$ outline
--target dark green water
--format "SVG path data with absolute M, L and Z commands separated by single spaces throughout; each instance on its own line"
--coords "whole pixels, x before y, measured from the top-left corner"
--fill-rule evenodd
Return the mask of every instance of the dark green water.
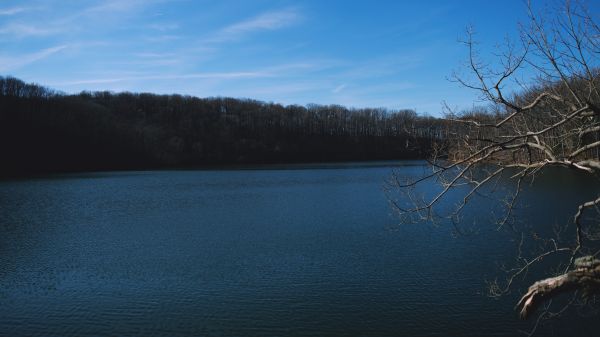
M 497 276 L 496 262 L 514 253 L 514 246 L 485 221 L 491 210 L 485 203 L 475 204 L 470 217 L 482 226 L 478 236 L 452 238 L 449 226 L 398 226 L 398 219 L 393 216 L 381 188 L 392 170 L 391 163 L 364 165 L 336 165 L 253 170 L 125 172 L 68 175 L 0 182 L 0 336 L 455 336 L 516 336 L 519 329 L 528 329 L 532 323 L 519 321 L 512 309 L 519 291 L 496 301 L 485 296 L 485 280 Z M 593 319 L 573 315 L 541 328 L 539 335 L 592 336 Z M 547 215 L 547 207 L 558 207 L 590 186 L 581 181 L 581 185 L 565 184 L 558 203 L 552 204 L 554 190 L 548 188 L 540 204 L 533 201 L 529 211 L 537 220 Z M 417 176 L 425 169 L 420 163 L 408 162 L 393 165 L 404 176 Z

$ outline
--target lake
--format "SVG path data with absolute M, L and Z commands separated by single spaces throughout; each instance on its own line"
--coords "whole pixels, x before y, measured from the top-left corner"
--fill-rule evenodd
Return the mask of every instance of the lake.
M 427 336 L 514 336 L 532 327 L 532 322 L 521 322 L 512 308 L 527 283 L 501 299 L 486 297 L 486 281 L 500 276 L 497 264 L 514 254 L 515 245 L 487 219 L 491 209 L 483 202 L 475 203 L 468 219 L 480 227 L 479 233 L 453 238 L 451 225 L 400 224 L 383 194 L 383 183 L 395 169 L 401 176 L 418 176 L 427 169 L 420 161 L 359 164 L 302 165 L 247 169 L 117 172 L 73 174 L 0 181 L 0 336 Z M 584 191 L 595 194 L 595 188 L 576 176 L 575 183 L 560 184 L 560 202 L 552 201 L 557 192 L 542 181 L 538 190 L 524 196 L 532 201 L 524 213 L 542 223 L 551 207 L 566 207 Z M 567 314 L 562 319 L 540 327 L 538 336 L 595 336 L 593 319 Z M 544 195 L 540 202 L 531 196 Z

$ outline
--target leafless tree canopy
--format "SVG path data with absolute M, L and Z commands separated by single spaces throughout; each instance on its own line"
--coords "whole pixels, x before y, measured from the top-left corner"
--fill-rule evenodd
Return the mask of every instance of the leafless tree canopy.
M 538 173 L 551 167 L 579 171 L 598 179 L 600 168 L 600 28 L 596 20 L 583 3 L 567 1 L 554 9 L 539 9 L 528 3 L 528 22 L 520 26 L 520 40 L 516 43 L 506 43 L 495 64 L 484 63 L 480 56 L 473 31 L 469 29 L 464 43 L 469 53 L 467 65 L 469 76 L 456 75 L 452 78 L 462 85 L 478 92 L 488 105 L 483 108 L 457 114 L 448 108 L 447 117 L 447 138 L 430 161 L 432 172 L 416 180 L 406 181 L 399 177 L 393 177 L 389 187 L 412 201 L 390 198 L 391 202 L 405 220 L 412 218 L 434 220 L 443 199 L 458 190 L 465 192 L 457 206 L 445 214 L 454 219 L 459 218 L 466 205 L 482 190 L 503 176 L 513 180 L 515 189 L 503 203 L 504 210 L 498 222 L 498 228 L 507 227 L 523 185 Z M 507 292 L 515 280 L 544 258 L 553 255 L 563 259 L 563 268 L 560 274 L 534 283 L 516 306 L 521 318 L 528 318 L 540 305 L 545 304 L 556 294 L 567 292 L 590 292 L 600 288 L 600 262 L 594 258 L 600 252 L 591 250 L 592 228 L 600 227 L 597 220 L 589 221 L 589 215 L 600 210 L 600 193 L 596 198 L 583 203 L 573 210 L 572 224 L 562 224 L 571 240 L 551 240 L 544 251 L 528 256 L 520 251 L 515 266 L 508 269 L 506 281 L 492 285 L 491 290 L 496 296 Z M 414 191 L 421 184 L 434 180 L 441 182 L 442 188 L 433 196 L 418 198 Z

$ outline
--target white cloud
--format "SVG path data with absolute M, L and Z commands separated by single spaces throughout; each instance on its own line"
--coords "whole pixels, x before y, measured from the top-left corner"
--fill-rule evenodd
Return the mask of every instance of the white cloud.
M 27 65 L 46 58 L 66 48 L 66 45 L 63 45 L 45 49 L 34 53 L 22 55 L 14 56 L 0 56 L 0 72 L 9 72 L 23 67 Z
M 269 77 L 273 76 L 269 73 L 265 72 L 223 72 L 219 73 L 199 73 L 180 75 L 167 74 L 163 75 L 145 75 L 124 77 L 91 79 L 68 81 L 64 82 L 50 83 L 50 85 L 63 86 L 68 86 L 90 84 L 103 84 L 133 81 L 148 80 L 169 80 L 192 79 L 228 79 L 251 78 Z
M 150 1 L 138 0 L 106 0 L 95 6 L 89 7 L 80 14 L 85 14 L 103 12 L 127 12 L 137 8 L 137 7 L 145 5 L 143 4 Z
M 336 94 L 339 93 L 347 87 L 347 84 L 342 84 L 336 87 L 332 90 L 332 93 Z
M 177 56 L 177 54 L 175 53 L 167 52 L 163 53 L 149 52 L 137 52 L 139 53 L 134 53 L 134 56 L 147 59 L 154 59 L 173 58 Z
M 11 7 L 13 8 L 8 8 L 0 9 L 0 16 L 6 16 L 15 15 L 26 11 L 30 9 L 26 7 Z
M 123 19 L 124 16 L 140 14 L 141 10 L 152 4 L 168 1 L 166 0 L 105 0 L 97 3 L 96 5 L 84 8 L 68 15 L 51 15 L 45 21 L 43 25 L 39 25 L 39 21 L 14 21 L 0 27 L 0 35 L 4 35 L 14 38 L 19 38 L 35 36 L 44 36 L 55 35 L 71 31 L 76 26 L 79 30 L 81 27 L 94 28 L 101 24 L 106 24 L 106 20 L 111 19 Z M 37 9 L 41 9 L 41 7 L 15 7 L 13 8 L 0 9 L 0 16 L 5 15 L 13 15 L 27 11 Z
M 179 24 L 175 23 L 154 23 L 156 24 L 151 24 L 147 26 L 150 29 L 162 32 L 165 32 L 179 29 L 180 28 Z
M 302 18 L 296 9 L 287 9 L 285 10 L 267 12 L 253 18 L 242 21 L 228 26 L 217 32 L 215 36 L 206 40 L 209 42 L 220 42 L 236 40 L 245 35 L 258 31 L 271 30 L 275 30 L 295 24 Z
M 163 34 L 161 35 L 149 36 L 144 38 L 145 41 L 150 42 L 154 42 L 158 43 L 165 42 L 169 42 L 183 39 L 183 36 L 176 35 L 170 34 Z
M 80 12 L 75 14 L 73 17 L 83 16 L 91 14 L 95 15 L 102 14 L 115 14 L 119 13 L 124 14 L 139 14 L 141 10 L 153 5 L 177 1 L 178 0 L 102 0 L 97 5 L 89 7 Z
M 45 36 L 55 34 L 60 32 L 61 30 L 57 28 L 48 27 L 42 28 L 32 25 L 16 23 L 11 23 L 0 28 L 0 35 L 9 35 L 12 37 L 20 38 L 30 36 Z
M 287 81 L 282 81 L 276 84 L 269 84 L 260 86 L 254 85 L 242 88 L 237 90 L 239 92 L 233 96 L 243 97 L 241 96 L 250 97 L 257 97 L 263 99 L 266 97 L 272 97 L 267 100 L 271 100 L 274 95 L 292 95 L 310 92 L 325 92 L 329 85 L 327 81 L 319 80 L 302 80 L 300 81 L 295 81 L 291 82 Z M 289 101 L 291 104 L 300 102 Z
M 140 81 L 163 80 L 178 80 L 195 79 L 218 80 L 243 79 L 270 78 L 285 77 L 300 71 L 304 71 L 315 68 L 317 66 L 310 63 L 292 63 L 288 64 L 284 64 L 248 71 L 226 72 L 213 72 L 182 74 L 138 74 L 130 76 L 120 76 L 104 78 L 97 78 L 48 83 L 49 85 L 62 86 L 73 86 L 89 84 L 101 84 Z M 168 60 L 176 55 L 172 53 L 163 53 L 141 52 L 133 55 L 144 60 L 136 60 L 135 64 L 139 64 L 147 61 L 149 65 L 160 65 L 160 63 Z

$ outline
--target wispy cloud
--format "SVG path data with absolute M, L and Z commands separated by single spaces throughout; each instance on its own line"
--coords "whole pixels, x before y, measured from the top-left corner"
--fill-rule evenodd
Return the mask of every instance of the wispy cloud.
M 0 28 L 0 35 L 9 35 L 13 37 L 19 38 L 31 36 L 45 36 L 54 34 L 58 33 L 62 30 L 57 28 L 51 27 L 45 27 L 43 28 L 33 25 L 17 23 L 11 23 Z
M 71 13 L 49 12 L 42 25 L 39 20 L 33 21 L 31 19 L 21 18 L 11 21 L 0 27 L 0 35 L 7 37 L 20 39 L 26 37 L 32 37 L 56 35 L 72 31 L 75 27 L 79 30 L 84 29 L 97 29 L 99 26 L 105 29 L 107 19 L 117 20 L 121 20 L 132 15 L 139 15 L 143 14 L 143 10 L 150 5 L 169 1 L 171 0 L 104 0 L 95 3 L 94 5 L 85 7 Z M 40 10 L 44 7 L 13 7 L 9 8 L 0 9 L 0 16 L 5 16 L 14 15 L 33 10 Z M 161 29 L 172 28 L 174 27 L 163 25 Z M 113 23 L 113 27 L 118 25 Z
M 23 55 L 13 56 L 0 56 L 0 72 L 8 72 L 13 71 L 32 63 L 46 58 L 66 48 L 66 45 L 61 45 L 50 48 L 44 49 L 40 51 L 33 53 Z
M 152 1 L 136 0 L 106 0 L 95 6 L 89 7 L 78 14 L 87 14 L 103 12 L 107 12 L 111 13 L 118 12 L 128 12 L 138 8 Z
M 318 79 L 316 80 L 304 80 L 291 82 L 287 81 L 282 81 L 276 84 L 256 85 L 249 86 L 244 88 L 238 89 L 234 96 L 243 97 L 255 97 L 263 99 L 272 100 L 273 96 L 280 95 L 287 96 L 310 92 L 315 93 L 322 93 L 326 91 L 329 85 L 326 81 Z M 288 103 L 301 103 L 299 102 L 289 101 Z
M 150 29 L 162 32 L 164 32 L 176 30 L 180 28 L 180 25 L 176 23 L 156 23 L 146 26 Z
M 217 32 L 213 37 L 206 40 L 209 42 L 220 42 L 236 40 L 248 34 L 259 31 L 272 30 L 280 29 L 297 23 L 302 18 L 297 9 L 285 9 L 283 10 L 267 12 L 252 18 L 242 21 L 236 23 L 226 27 Z
M 133 66 L 152 67 L 160 67 L 176 65 L 180 65 L 184 63 L 185 57 L 176 53 L 166 52 L 162 53 L 148 52 L 139 52 L 137 53 L 133 53 L 131 60 L 132 61 L 126 62 Z
M 6 16 L 15 15 L 29 10 L 31 8 L 25 7 L 13 7 L 9 8 L 0 8 L 0 16 Z
M 170 42 L 183 39 L 183 36 L 170 34 L 162 34 L 160 35 L 148 36 L 144 38 L 145 41 L 150 42 L 160 43 L 165 42 Z
M 102 84 L 134 81 L 149 80 L 170 80 L 193 79 L 228 79 L 251 78 L 256 78 L 273 76 L 272 74 L 265 72 L 218 72 L 214 73 L 204 73 L 182 74 L 184 75 L 176 74 L 148 75 L 133 76 L 112 78 L 89 79 L 50 83 L 50 85 L 63 86 L 68 86 L 90 84 Z
M 73 86 L 91 84 L 103 84 L 127 82 L 142 81 L 181 80 L 195 79 L 216 80 L 251 79 L 264 78 L 285 78 L 316 69 L 320 69 L 319 63 L 285 63 L 272 66 L 246 71 L 216 72 L 202 72 L 186 74 L 160 73 L 141 73 L 129 76 L 120 76 L 85 79 L 48 83 L 49 85 L 62 86 Z M 176 53 L 137 52 L 133 54 L 134 57 L 139 58 L 134 64 L 139 65 L 166 65 L 177 64 L 183 61 L 176 57 Z M 170 60 L 174 62 L 167 62 Z
M 347 86 L 347 84 L 342 84 L 340 85 L 339 85 L 332 90 L 332 93 L 336 94 L 339 93 L 344 90 Z
M 111 14 L 138 14 L 149 6 L 160 4 L 179 1 L 180 0 L 102 0 L 97 4 L 87 8 L 75 14 L 74 16 L 86 16 L 91 14 L 96 15 L 104 13 Z
M 357 79 L 364 78 L 386 77 L 393 76 L 398 76 L 398 74 L 408 70 L 413 70 L 419 67 L 423 64 L 427 54 L 420 51 L 416 51 L 402 55 L 392 54 L 373 58 L 357 62 L 348 66 L 346 71 L 340 72 L 340 76 Z
M 156 53 L 158 52 L 136 52 L 138 53 L 134 53 L 134 56 L 147 59 L 154 59 L 173 58 L 177 56 L 177 54 L 176 53 L 168 52 Z

